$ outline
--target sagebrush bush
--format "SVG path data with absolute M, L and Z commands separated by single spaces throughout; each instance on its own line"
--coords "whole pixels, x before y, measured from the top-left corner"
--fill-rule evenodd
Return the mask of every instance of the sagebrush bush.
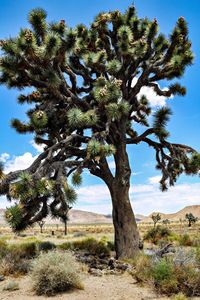
M 39 242 L 38 245 L 38 250 L 41 251 L 48 252 L 46 251 L 54 250 L 56 247 L 57 246 L 53 243 L 49 241 L 42 241 L 44 242 Z
M 168 240 L 171 234 L 171 231 L 166 227 L 161 226 L 157 226 L 154 228 L 149 229 L 145 235 L 144 236 L 144 240 L 146 240 L 155 243 L 153 244 L 157 244 L 159 240 Z
M 38 258 L 33 261 L 32 268 L 32 278 L 35 291 L 37 295 L 44 295 L 51 296 L 61 292 L 67 291 L 74 288 L 81 289 L 83 288 L 80 278 L 77 264 L 73 256 L 69 253 L 64 253 L 55 250 L 47 253 L 41 253 Z

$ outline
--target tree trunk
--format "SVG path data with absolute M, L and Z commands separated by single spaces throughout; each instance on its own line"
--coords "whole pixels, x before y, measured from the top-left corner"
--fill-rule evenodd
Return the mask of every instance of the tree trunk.
M 116 258 L 130 258 L 135 256 L 139 250 L 139 234 L 134 214 L 131 205 L 129 197 L 130 181 L 131 171 L 129 163 L 128 156 L 125 143 L 118 144 L 117 150 L 115 154 L 115 158 L 116 170 L 115 177 L 110 188 L 111 195 L 113 208 L 113 221 L 115 232 L 115 240 Z
M 67 235 L 67 221 L 65 219 L 64 224 L 65 230 L 64 231 L 64 235 Z
M 120 186 L 114 186 L 111 193 L 112 198 L 113 210 L 113 221 L 115 232 L 115 247 L 117 260 L 119 258 L 129 258 L 134 257 L 137 253 L 139 249 L 139 235 L 135 218 L 131 205 L 129 198 L 129 188 L 125 187 L 123 188 Z

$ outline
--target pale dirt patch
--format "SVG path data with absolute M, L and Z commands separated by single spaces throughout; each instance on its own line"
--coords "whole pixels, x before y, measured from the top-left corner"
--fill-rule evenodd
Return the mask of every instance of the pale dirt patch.
M 15 281 L 19 283 L 19 290 L 11 292 L 6 291 L 2 291 L 2 287 L 8 282 L 9 278 L 0 283 L 0 300 L 66 300 L 157 300 L 164 300 L 169 298 L 165 297 L 161 297 L 155 294 L 150 288 L 138 286 L 130 275 L 126 274 L 122 275 L 105 275 L 102 277 L 96 277 L 86 274 L 83 276 L 84 290 L 74 290 L 70 292 L 57 295 L 53 297 L 36 296 L 32 290 L 31 283 L 31 279 L 27 276 L 22 277 L 14 279 Z

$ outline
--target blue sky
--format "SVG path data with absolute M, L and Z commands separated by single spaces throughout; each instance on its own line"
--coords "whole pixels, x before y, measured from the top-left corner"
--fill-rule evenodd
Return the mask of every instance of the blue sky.
M 200 70 L 200 40 L 199 36 L 200 20 L 200 0 L 178 0 L 174 1 L 168 0 L 163 1 L 157 0 L 134 0 L 140 18 L 141 17 L 157 18 L 160 27 L 160 31 L 169 34 L 179 16 L 183 16 L 188 21 L 189 25 L 190 38 L 192 42 L 192 48 L 195 55 L 194 65 L 188 68 L 184 76 L 180 81 L 187 89 L 187 95 L 184 97 L 175 97 L 171 99 L 156 98 L 152 91 L 148 89 L 144 91 L 152 102 L 152 106 L 156 108 L 157 105 L 169 104 L 173 111 L 173 115 L 168 127 L 171 133 L 170 140 L 190 145 L 200 151 L 200 141 L 199 137 L 200 121 L 199 70 Z M 143 145 L 133 147 L 129 147 L 129 152 L 133 175 L 131 179 L 131 191 L 130 195 L 135 212 L 147 214 L 153 211 L 160 210 L 164 212 L 171 212 L 179 209 L 187 205 L 200 204 L 200 181 L 198 176 L 189 177 L 183 176 L 178 180 L 176 187 L 172 188 L 166 193 L 161 193 L 158 186 L 159 174 L 155 169 L 154 151 Z M 78 0 L 74 1 L 70 0 L 28 0 L 20 0 L 16 1 L 10 0 L 0 0 L 0 39 L 16 35 L 21 27 L 27 26 L 27 14 L 32 8 L 41 7 L 48 11 L 48 21 L 64 19 L 69 26 L 73 26 L 79 23 L 89 24 L 95 15 L 100 11 L 107 11 L 117 9 L 124 11 L 133 1 L 123 0 L 119 1 L 113 0 Z M 25 120 L 26 106 L 21 106 L 16 103 L 16 97 L 18 92 L 14 90 L 9 90 L 0 85 L 0 159 L 5 162 L 7 171 L 25 167 L 32 162 L 39 149 L 33 144 L 31 135 L 18 135 L 14 130 L 10 128 L 10 119 L 17 117 Z M 111 207 L 109 194 L 104 184 L 93 176 L 85 172 L 83 185 L 79 190 L 79 199 L 75 207 L 85 210 L 107 213 L 111 213 Z M 0 198 L 0 208 L 8 205 L 4 198 Z M 113 165 L 112 160 L 109 165 Z

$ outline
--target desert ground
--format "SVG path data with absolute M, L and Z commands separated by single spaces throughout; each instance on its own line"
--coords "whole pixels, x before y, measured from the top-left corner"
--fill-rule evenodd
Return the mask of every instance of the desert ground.
M 105 299 L 112 300 L 127 300 L 132 299 L 136 300 L 165 299 L 174 299 L 170 297 L 160 295 L 150 286 L 138 284 L 131 274 L 126 273 L 118 275 L 112 275 L 94 276 L 83 271 L 82 275 L 82 279 L 84 286 L 84 290 L 73 290 L 67 293 L 59 294 L 53 297 L 48 297 L 49 300 L 54 299 L 69 300 L 100 300 Z M 0 227 L 0 240 L 6 240 L 8 244 L 14 245 L 26 242 L 47 241 L 53 242 L 56 245 L 60 245 L 66 242 L 80 241 L 85 238 L 91 237 L 97 239 L 97 240 L 106 239 L 113 241 L 113 228 L 112 224 L 87 224 L 69 225 L 68 230 L 68 235 L 64 237 L 62 224 L 46 224 L 43 229 L 43 233 L 41 235 L 39 226 L 37 225 L 18 235 L 12 233 L 9 227 L 5 225 Z M 18 300 L 35 299 L 42 300 L 47 299 L 47 296 L 36 296 L 32 288 L 31 280 L 29 275 L 14 275 L 10 276 L 5 276 L 5 280 L 0 283 L 0 299 L 3 300 L 13 299 Z M 181 235 L 186 233 L 193 237 L 200 237 L 200 222 L 189 228 L 186 223 L 177 221 L 168 225 L 169 228 L 178 235 Z M 9 280 L 13 280 L 19 284 L 19 289 L 15 291 L 4 291 L 3 288 Z M 138 225 L 141 237 L 152 227 L 152 223 L 148 222 L 143 222 Z M 146 242 L 144 247 L 151 249 L 157 247 L 152 243 Z M 200 299 L 200 297 L 195 297 L 192 299 Z M 51 234 L 53 230 L 54 235 Z

